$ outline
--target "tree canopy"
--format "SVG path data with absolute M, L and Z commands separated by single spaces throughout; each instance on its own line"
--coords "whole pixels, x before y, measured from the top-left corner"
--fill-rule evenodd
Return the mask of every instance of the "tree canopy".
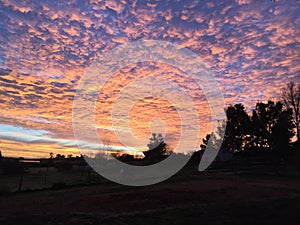
M 256 105 L 251 116 L 247 113 L 243 104 L 237 104 L 229 106 L 226 110 L 227 122 L 222 148 L 234 153 L 244 151 L 258 150 L 263 151 L 267 151 L 267 150 L 276 152 L 283 156 L 289 148 L 289 144 L 291 139 L 295 134 L 294 130 L 293 115 L 292 109 L 283 107 L 283 103 L 279 102 L 268 101 L 267 103 L 259 102 Z M 208 143 L 208 139 L 212 137 L 218 137 L 218 134 L 209 134 L 203 139 L 203 143 L 200 147 L 204 151 Z
M 152 135 L 149 140 L 148 149 L 148 150 L 143 152 L 143 153 L 145 157 L 144 159 L 153 162 L 157 162 L 162 160 L 169 156 L 171 153 L 172 152 L 170 148 L 164 140 L 162 134 L 160 134 L 152 133 Z
M 300 137 L 300 83 L 296 84 L 294 81 L 290 81 L 282 90 L 282 97 L 283 103 L 287 109 L 288 108 L 291 109 L 293 114 L 293 118 L 292 119 L 294 124 L 296 128 L 296 136 L 299 141 Z

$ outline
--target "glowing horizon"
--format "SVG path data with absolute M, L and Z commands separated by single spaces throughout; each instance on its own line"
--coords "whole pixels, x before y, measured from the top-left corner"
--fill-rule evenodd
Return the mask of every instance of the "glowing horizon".
M 58 2 L 49 1 L 1 0 L 0 5 L 0 138 L 0 150 L 4 156 L 48 157 L 50 152 L 76 155 L 80 153 L 76 146 L 63 144 L 62 140 L 73 142 L 74 138 L 72 124 L 72 104 L 76 89 L 85 71 L 98 56 L 119 45 L 138 40 L 165 40 L 187 48 L 200 56 L 219 82 L 224 94 L 226 104 L 244 103 L 248 111 L 259 101 L 277 100 L 284 84 L 291 80 L 300 81 L 300 2 L 283 0 L 274 2 L 268 1 L 241 0 L 217 1 L 200 0 L 184 1 L 129 1 L 123 0 L 109 1 L 91 0 L 84 2 L 77 0 Z M 179 70 L 164 64 L 150 62 L 123 68 L 116 73 L 99 96 L 96 106 L 96 124 L 99 135 L 107 137 L 112 146 L 122 146 L 115 136 L 109 119 L 113 104 L 121 90 L 128 84 L 141 77 L 160 76 L 180 84 L 194 98 L 200 117 L 201 132 L 198 143 L 209 131 L 209 121 L 210 113 L 209 106 L 202 91 Z M 162 118 L 166 126 L 166 141 L 172 145 L 176 145 L 180 133 L 178 116 L 170 104 L 162 99 L 153 98 L 139 100 L 131 111 L 129 122 L 133 132 L 137 137 L 145 139 L 151 135 L 150 126 L 153 115 Z M 146 149 L 146 142 L 138 146 L 138 150 Z

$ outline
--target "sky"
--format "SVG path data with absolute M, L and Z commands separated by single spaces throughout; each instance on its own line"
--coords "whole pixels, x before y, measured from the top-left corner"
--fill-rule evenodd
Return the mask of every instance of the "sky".
M 99 144 L 94 140 L 79 143 L 75 140 L 72 123 L 72 107 L 77 88 L 90 65 L 102 55 L 119 46 L 140 40 L 167 41 L 188 49 L 200 57 L 219 83 L 224 96 L 225 105 L 243 103 L 249 112 L 257 101 L 276 100 L 280 98 L 280 90 L 289 80 L 300 81 L 300 0 L 277 0 L 275 4 L 267 0 L 222 0 L 218 1 L 198 0 L 131 1 L 69 0 L 60 1 L 52 0 L 0 0 L 0 150 L 4 156 L 48 157 L 50 152 L 76 155 L 80 153 L 76 144 L 81 144 L 84 148 L 92 150 L 99 149 Z M 152 131 L 165 133 L 166 140 L 175 147 L 180 137 L 180 117 L 170 102 L 160 98 L 142 98 L 132 107 L 128 117 L 130 130 L 136 138 L 141 140 L 123 147 L 113 128 L 111 117 L 114 104 L 122 90 L 132 82 L 145 77 L 157 77 L 174 81 L 190 95 L 194 102 L 200 117 L 200 129 L 199 140 L 209 132 L 210 108 L 203 91 L 182 71 L 169 65 L 155 62 L 134 64 L 118 70 L 105 85 L 95 104 L 95 127 L 104 145 L 109 145 L 113 150 L 126 151 L 134 149 L 143 150 L 147 147 L 147 141 Z M 161 130 L 161 123 L 166 127 Z M 123 127 L 117 127 L 122 132 Z

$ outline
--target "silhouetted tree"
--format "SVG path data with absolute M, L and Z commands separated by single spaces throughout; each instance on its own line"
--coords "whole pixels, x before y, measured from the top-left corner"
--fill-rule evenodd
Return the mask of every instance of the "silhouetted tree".
M 211 135 L 212 134 L 207 134 L 205 138 L 202 139 L 202 144 L 200 145 L 200 149 L 204 151 L 206 148 L 208 144 L 209 139 Z
M 171 150 L 167 144 L 166 144 L 162 135 L 160 134 L 152 133 L 152 137 L 149 139 L 150 141 L 148 145 L 148 151 L 144 151 L 143 153 L 145 157 L 144 159 L 153 162 L 157 162 L 162 160 L 167 157 L 171 154 Z
M 288 108 L 292 109 L 293 113 L 293 123 L 295 124 L 296 130 L 296 136 L 299 141 L 300 135 L 300 130 L 299 132 L 300 126 L 300 83 L 296 84 L 295 82 L 291 81 L 282 89 L 282 98 L 284 105 Z
M 240 104 L 237 104 L 233 106 L 229 106 L 226 110 L 227 122 L 226 129 L 223 142 L 222 147 L 232 152 L 237 152 L 243 150 L 244 150 L 244 146 L 246 141 L 246 137 L 249 133 L 250 123 L 250 119 L 245 109 L 244 105 Z
M 125 162 L 133 162 L 135 159 L 133 155 L 127 154 L 122 154 L 119 156 L 114 156 L 119 160 Z
M 280 157 L 285 157 L 289 148 L 290 139 L 293 137 L 294 133 L 293 117 L 293 113 L 291 109 L 290 109 L 283 111 L 279 116 L 278 120 L 273 129 L 272 135 L 271 137 L 273 146 L 277 151 L 278 152 Z
M 258 149 L 279 150 L 279 145 L 282 150 L 283 144 L 288 146 L 290 139 L 293 135 L 293 129 L 292 112 L 290 109 L 284 110 L 282 103 L 278 102 L 276 104 L 272 101 L 268 101 L 268 103 L 257 103 L 255 110 L 253 110 L 252 121 L 252 132 L 253 140 L 252 145 Z
M 269 103 L 263 103 L 261 102 L 257 103 L 252 115 L 252 129 L 253 127 L 252 134 L 254 138 L 254 139 L 252 143 L 254 148 L 259 149 L 271 149 L 272 145 L 271 140 L 271 136 L 273 129 L 273 128 L 276 124 L 281 111 L 282 111 L 282 104 L 280 103 L 275 104 L 274 102 L 270 101 L 267 102 Z
M 58 159 L 64 159 L 65 157 L 65 155 L 59 154 L 57 154 L 55 158 Z

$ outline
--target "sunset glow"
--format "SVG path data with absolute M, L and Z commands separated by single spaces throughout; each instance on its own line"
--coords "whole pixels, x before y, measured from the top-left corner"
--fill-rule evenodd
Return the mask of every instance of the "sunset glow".
M 178 1 L 131 1 L 121 0 L 105 1 L 97 0 L 81 1 L 77 0 L 55 1 L 0 0 L 0 150 L 4 156 L 25 157 L 49 157 L 49 152 L 76 155 L 80 154 L 74 138 L 72 123 L 72 106 L 77 87 L 86 69 L 102 54 L 120 45 L 139 40 L 157 40 L 168 41 L 187 48 L 202 58 L 205 64 L 216 78 L 222 89 L 226 104 L 244 103 L 248 111 L 259 101 L 275 100 L 279 98 L 280 90 L 289 80 L 300 81 L 300 1 L 280 0 L 275 4 L 270 1 L 238 0 L 210 1 L 206 0 Z M 196 105 L 200 118 L 199 146 L 203 137 L 210 132 L 210 109 L 204 93 L 189 77 L 177 68 L 162 63 L 148 62 L 122 68 L 111 77 L 99 94 L 95 107 L 95 123 L 99 136 L 104 137 L 114 149 L 126 150 L 116 136 L 112 127 L 111 115 L 115 102 L 124 88 L 133 82 L 144 77 L 159 77 L 176 83 L 190 95 Z M 145 150 L 151 133 L 165 131 L 166 140 L 172 147 L 176 146 L 180 135 L 180 117 L 170 102 L 159 98 L 143 98 L 136 102 L 129 115 L 129 125 L 134 135 L 143 141 L 131 146 L 138 150 Z M 94 143 L 87 143 L 88 148 L 93 149 Z M 194 150 L 188 148 L 186 152 Z

